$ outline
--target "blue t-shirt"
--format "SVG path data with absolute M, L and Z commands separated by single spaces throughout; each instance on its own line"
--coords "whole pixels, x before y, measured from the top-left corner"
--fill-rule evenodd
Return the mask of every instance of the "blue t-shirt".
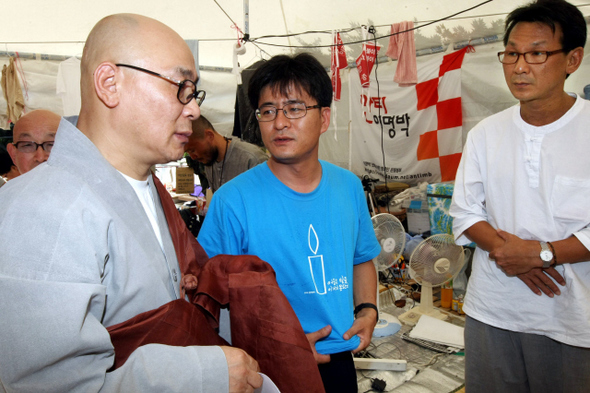
M 265 162 L 240 175 L 224 185 L 215 193 L 198 237 L 200 243 L 210 257 L 220 254 L 245 254 L 256 255 L 273 266 L 276 273 L 277 282 L 289 301 L 300 321 L 305 333 L 314 332 L 329 324 L 332 328 L 331 335 L 315 344 L 318 353 L 329 354 L 355 349 L 361 343 L 357 335 L 347 341 L 341 337 L 354 323 L 353 308 L 353 265 L 370 261 L 380 253 L 380 246 L 375 235 L 360 180 L 351 172 L 321 160 L 322 178 L 317 188 L 309 193 L 299 193 L 292 190 L 275 177 Z

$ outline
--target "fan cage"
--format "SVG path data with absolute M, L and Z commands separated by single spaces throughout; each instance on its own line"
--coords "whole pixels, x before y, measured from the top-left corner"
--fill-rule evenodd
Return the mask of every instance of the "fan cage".
M 374 260 L 375 265 L 379 271 L 383 271 L 392 266 L 400 259 L 404 249 L 406 240 L 405 231 L 401 222 L 393 215 L 386 213 L 381 213 L 372 217 L 372 223 L 377 238 L 381 246 L 381 252 Z M 392 248 L 391 251 L 387 249 Z
M 463 248 L 455 243 L 453 236 L 446 234 L 440 234 L 431 236 L 419 244 L 413 252 L 410 258 L 409 268 L 411 277 L 420 285 L 428 285 L 434 287 L 439 286 L 447 282 L 456 276 L 460 271 L 464 264 L 464 253 Z

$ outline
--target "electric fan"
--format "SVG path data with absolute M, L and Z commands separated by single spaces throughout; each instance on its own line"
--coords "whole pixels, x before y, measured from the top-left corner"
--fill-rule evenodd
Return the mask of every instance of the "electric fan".
M 381 253 L 373 260 L 377 273 L 377 283 L 379 283 L 379 271 L 383 271 L 392 266 L 398 261 L 401 256 L 405 246 L 405 233 L 402 223 L 394 216 L 387 213 L 382 213 L 372 216 L 372 222 L 376 236 L 381 246 Z M 407 360 L 364 358 L 360 358 L 354 357 L 355 369 L 385 370 L 398 371 L 406 371 L 407 367 Z M 379 310 L 379 319 L 374 329 L 373 337 L 382 337 L 394 334 L 400 329 L 401 325 L 396 317 L 381 312 L 379 305 L 379 285 L 377 285 L 377 307 Z
M 402 224 L 395 216 L 387 213 L 381 213 L 372 217 L 372 222 L 375 233 L 378 240 L 381 245 L 381 252 L 373 261 L 377 274 L 377 283 L 379 284 L 379 273 L 394 265 L 400 258 L 405 246 L 405 232 Z M 383 313 L 379 310 L 379 320 L 376 325 L 374 331 L 373 336 L 380 337 L 391 335 L 396 333 L 401 326 L 397 318 L 389 314 Z M 379 308 L 379 286 L 377 284 L 377 307 Z
M 459 273 L 465 262 L 465 256 L 463 248 L 455 243 L 453 236 L 448 234 L 438 234 L 429 237 L 420 243 L 415 249 L 411 255 L 409 265 L 409 274 L 422 288 L 421 290 L 420 305 L 400 315 L 399 319 L 411 325 L 415 325 L 421 315 L 428 315 L 441 320 L 446 319 L 446 315 L 437 310 L 433 306 L 432 288 L 440 286 L 452 279 Z

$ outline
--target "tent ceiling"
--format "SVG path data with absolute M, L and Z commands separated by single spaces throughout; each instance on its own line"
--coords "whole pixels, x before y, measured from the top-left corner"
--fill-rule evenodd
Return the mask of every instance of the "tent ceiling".
M 37 0 L 26 0 L 21 2 L 4 2 L 2 15 L 14 15 L 19 17 L 5 18 L 0 28 L 1 46 L 0 51 L 52 54 L 69 56 L 80 55 L 88 32 L 99 19 L 112 13 L 127 12 L 138 13 L 155 18 L 172 27 L 184 38 L 200 40 L 199 49 L 199 61 L 202 66 L 232 67 L 233 46 L 237 43 L 237 32 L 223 10 L 244 31 L 244 12 L 242 0 L 208 0 L 169 2 L 142 0 L 107 0 L 98 2 L 79 0 L 61 0 L 55 3 Z M 251 1 L 249 5 L 249 30 L 251 38 L 316 30 L 325 31 L 345 29 L 355 26 L 372 24 L 378 27 L 377 36 L 389 34 L 389 24 L 405 20 L 418 21 L 417 26 L 452 15 L 485 2 L 485 0 L 456 0 L 452 1 L 410 0 L 404 1 L 378 0 L 363 3 L 356 0 L 308 0 L 282 1 Z M 518 5 L 525 4 L 529 0 L 493 0 L 452 19 L 419 29 L 420 34 L 427 37 L 436 36 L 436 27 L 442 24 L 449 29 L 464 27 L 470 33 L 474 18 L 482 18 L 489 27 L 493 21 L 504 18 L 507 13 Z M 329 34 L 309 34 L 288 38 L 268 38 L 260 41 L 257 48 L 251 43 L 247 44 L 247 53 L 240 57 L 241 66 L 248 66 L 263 56 L 289 52 L 290 48 L 263 45 L 262 42 L 298 46 L 303 44 L 328 45 L 332 42 Z M 570 0 L 574 4 L 580 6 L 584 15 L 590 15 L 590 5 L 588 0 Z M 356 32 L 342 37 L 345 42 L 360 38 L 360 33 Z M 328 55 L 329 50 L 323 47 L 318 53 Z M 349 61 L 356 55 L 353 49 L 349 55 Z

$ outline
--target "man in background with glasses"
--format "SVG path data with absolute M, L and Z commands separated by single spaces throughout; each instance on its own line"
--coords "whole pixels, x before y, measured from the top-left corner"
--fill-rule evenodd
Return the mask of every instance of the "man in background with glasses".
M 39 109 L 30 112 L 22 116 L 15 124 L 13 130 L 13 143 L 7 144 L 7 150 L 20 173 L 23 174 L 31 170 L 48 159 L 50 154 L 61 118 L 59 115 L 47 110 Z
M 458 244 L 474 241 L 477 245 L 463 309 L 467 314 L 465 330 L 466 372 L 466 391 L 471 392 L 590 392 L 590 202 L 590 136 L 590 103 L 578 96 L 563 91 L 566 78 L 578 69 L 584 56 L 587 28 L 583 15 L 576 7 L 562 0 L 539 0 L 513 11 L 507 18 L 504 40 L 505 49 L 498 54 L 508 87 L 520 104 L 483 120 L 469 132 L 457 175 L 450 214 L 454 217 L 453 230 Z
M 119 368 L 113 371 L 114 350 L 107 328 L 181 298 L 181 273 L 172 238 L 151 170 L 152 165 L 180 159 L 191 132 L 191 122 L 198 118 L 205 93 L 196 88 L 198 77 L 192 53 L 180 35 L 156 20 L 132 14 L 106 16 L 93 28 L 85 44 L 81 62 L 81 109 L 79 117 L 62 118 L 48 163 L 3 186 L 0 195 L 0 236 L 3 240 L 0 264 L 0 390 L 27 392 L 251 392 L 262 384 L 257 362 L 240 349 L 224 346 L 192 346 L 180 347 L 152 344 L 138 347 Z M 25 147 L 46 148 L 47 139 L 34 137 Z M 24 149 L 18 139 L 14 149 Z
M 248 96 L 259 122 L 262 139 L 270 154 L 268 161 L 258 165 L 228 182 L 215 193 L 198 239 L 208 255 L 227 254 L 253 254 L 271 264 L 275 271 L 277 281 L 297 315 L 314 353 L 326 392 L 357 392 L 356 374 L 351 352 L 358 352 L 369 345 L 377 319 L 376 294 L 376 274 L 372 259 L 380 253 L 380 246 L 375 236 L 360 180 L 353 173 L 318 159 L 319 138 L 329 127 L 332 92 L 330 79 L 321 64 L 310 54 L 300 54 L 294 57 L 275 56 L 259 67 L 250 79 Z

